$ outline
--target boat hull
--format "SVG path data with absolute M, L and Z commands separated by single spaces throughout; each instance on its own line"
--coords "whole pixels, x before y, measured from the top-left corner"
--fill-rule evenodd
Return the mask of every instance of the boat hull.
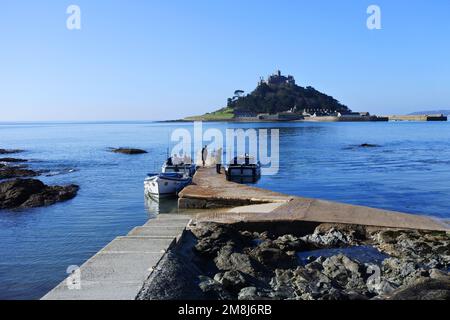
M 192 179 L 190 178 L 181 178 L 181 179 L 165 177 L 161 175 L 157 175 L 155 176 L 149 177 L 144 181 L 144 185 L 145 195 L 151 197 L 165 197 L 176 196 L 183 188 L 191 183 Z
M 259 165 L 231 165 L 226 168 L 226 175 L 229 177 L 259 177 L 261 174 L 261 169 Z
M 192 164 L 172 165 L 170 165 L 164 164 L 162 168 L 162 173 L 185 173 L 192 177 L 195 174 L 196 170 L 196 166 Z

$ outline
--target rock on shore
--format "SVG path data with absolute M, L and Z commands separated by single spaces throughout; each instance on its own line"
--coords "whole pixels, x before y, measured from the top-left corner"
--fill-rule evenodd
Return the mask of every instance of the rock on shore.
M 55 203 L 69 200 L 75 197 L 79 189 L 79 187 L 75 185 L 61 186 L 49 186 L 36 179 L 16 179 L 14 180 L 6 181 L 0 183 L 0 209 L 4 209 L 27 208 L 45 206 L 51 205 Z
M 35 177 L 40 175 L 40 172 L 29 169 L 26 164 L 19 164 L 29 161 L 27 159 L 23 159 L 8 157 L 2 157 L 0 160 L 0 180 L 11 179 L 16 178 Z M 0 154 L 8 154 L 22 152 L 22 150 L 10 150 L 0 149 Z
M 12 154 L 24 152 L 24 150 L 16 149 L 1 149 L 0 147 L 0 154 Z
M 29 161 L 25 159 L 12 158 L 6 157 L 8 158 L 0 158 L 0 164 L 1 162 L 10 163 L 16 163 L 25 162 Z
M 146 151 L 141 149 L 129 148 L 110 148 L 111 152 L 116 153 L 131 155 L 144 154 L 148 152 Z
M 364 143 L 362 144 L 358 147 L 365 148 L 373 148 L 380 147 L 380 146 L 376 144 Z
M 266 232 L 261 233 L 238 229 L 232 226 L 213 223 L 202 223 L 192 230 L 192 236 L 196 239 L 190 248 L 193 257 L 181 263 L 191 264 L 191 269 L 200 270 L 197 275 L 191 275 L 190 279 L 183 279 L 179 283 L 177 277 L 167 281 L 176 281 L 178 286 L 183 286 L 203 292 L 203 298 L 252 300 L 261 299 L 338 300 L 397 299 L 450 299 L 450 235 L 445 232 L 432 232 L 405 230 L 385 230 L 371 227 L 325 224 L 319 225 L 313 233 L 300 236 L 291 234 L 270 235 Z M 383 261 L 361 262 L 359 258 L 340 253 L 330 254 L 326 256 L 309 256 L 306 263 L 299 262 L 298 254 L 302 252 L 308 253 L 312 250 L 327 250 L 335 248 L 351 248 L 356 246 L 360 248 L 370 247 L 383 253 Z M 144 294 L 140 297 L 144 299 L 153 297 Z M 177 295 L 177 298 L 190 298 Z
M 33 177 L 39 176 L 40 174 L 39 172 L 32 170 L 26 168 L 28 167 L 24 166 L 11 166 L 1 165 L 0 163 L 0 180 L 16 178 Z

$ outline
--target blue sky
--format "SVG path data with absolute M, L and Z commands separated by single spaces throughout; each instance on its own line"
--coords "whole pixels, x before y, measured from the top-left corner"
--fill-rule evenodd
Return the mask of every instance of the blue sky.
M 392 113 L 406 113 L 423 109 L 450 108 L 450 0 L 371 0 L 334 1 L 328 0 L 305 1 L 301 0 L 257 1 L 211 0 L 170 1 L 110 0 L 49 0 L 45 1 L 3 0 L 0 4 L 0 121 L 85 120 L 153 120 L 178 118 L 214 110 L 224 105 L 235 89 L 253 90 L 260 76 L 266 76 L 277 68 L 294 76 L 300 85 L 310 85 L 337 98 L 354 110 L 383 114 Z M 382 14 L 382 30 L 368 30 L 366 26 L 366 8 L 372 4 L 380 5 Z M 71 4 L 80 5 L 82 30 L 70 31 L 66 28 L 66 9 Z

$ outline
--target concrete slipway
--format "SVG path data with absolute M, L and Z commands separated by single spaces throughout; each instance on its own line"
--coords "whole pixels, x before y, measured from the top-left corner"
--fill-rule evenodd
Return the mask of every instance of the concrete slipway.
M 151 220 L 143 226 L 134 228 L 128 235 L 119 237 L 115 239 L 80 267 L 80 282 L 81 288 L 77 289 L 76 286 L 69 286 L 66 279 L 41 299 L 46 300 L 133 300 L 141 289 L 143 283 L 151 273 L 167 250 L 173 246 L 190 220 L 189 216 L 178 215 L 174 216 L 166 215 L 159 215 L 157 219 Z

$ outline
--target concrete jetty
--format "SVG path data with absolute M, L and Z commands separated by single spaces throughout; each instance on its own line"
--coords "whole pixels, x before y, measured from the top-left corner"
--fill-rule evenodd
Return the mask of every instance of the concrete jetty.
M 386 117 L 391 121 L 447 121 L 447 116 L 446 116 L 442 114 L 436 114 L 432 115 L 390 115 Z
M 217 174 L 213 168 L 200 168 L 194 177 L 193 184 L 184 189 L 180 194 L 179 203 L 179 208 L 200 209 L 232 208 L 227 210 L 221 210 L 198 215 L 197 221 L 212 221 L 224 223 L 251 222 L 262 222 L 299 221 L 323 223 L 332 223 L 373 226 L 378 227 L 427 230 L 450 230 L 448 224 L 442 221 L 438 221 L 429 217 L 366 207 L 351 205 L 328 201 L 291 196 L 258 188 L 227 181 L 224 174 Z
M 144 225 L 133 229 L 125 236 L 118 237 L 97 253 L 80 267 L 79 289 L 75 284 L 70 285 L 69 277 L 42 298 L 44 300 L 134 300 L 144 282 L 150 275 L 165 253 L 172 248 L 185 229 L 191 218 L 190 216 L 173 214 L 161 214 L 155 219 L 150 220 Z
M 186 187 L 179 194 L 178 204 L 180 209 L 209 209 L 244 206 L 254 204 L 275 203 L 286 203 L 294 199 L 295 197 L 267 190 L 227 181 L 224 174 L 217 174 L 214 168 L 199 168 L 193 178 L 193 184 Z

